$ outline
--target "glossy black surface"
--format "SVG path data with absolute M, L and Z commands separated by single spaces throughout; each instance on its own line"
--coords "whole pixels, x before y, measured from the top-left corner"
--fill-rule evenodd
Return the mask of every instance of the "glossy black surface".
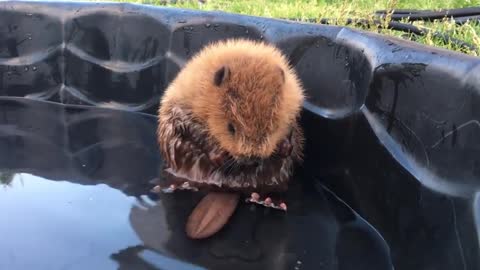
M 330 192 L 314 181 L 302 181 L 301 175 L 291 192 L 288 214 L 247 204 L 240 205 L 231 222 L 222 232 L 210 239 L 201 241 L 187 239 L 184 230 L 186 219 L 200 196 L 189 192 L 156 196 L 147 192 L 152 186 L 148 181 L 157 176 L 160 161 L 155 140 L 156 118 L 146 115 L 106 109 L 71 107 L 48 103 L 11 98 L 0 100 L 0 173 L 3 184 L 0 189 L 0 230 L 3 236 L 0 245 L 0 269 L 201 269 L 304 269 L 391 269 L 389 249 L 379 233 Z
M 297 23 L 213 12 L 202 12 L 126 4 L 35 2 L 0 2 L 0 95 L 121 109 L 126 111 L 154 113 L 164 89 L 187 60 L 208 42 L 231 37 L 243 37 L 271 41 L 280 47 L 297 70 L 306 88 L 308 100 L 304 105 L 303 124 L 307 137 L 305 166 L 300 170 L 301 187 L 292 192 L 293 198 L 303 198 L 296 211 L 308 211 L 282 221 L 274 214 L 245 213 L 260 216 L 275 225 L 250 237 L 263 237 L 259 249 L 270 252 L 251 265 L 255 267 L 273 266 L 274 262 L 290 269 L 300 260 L 302 269 L 315 269 L 322 261 L 327 269 L 359 269 L 363 262 L 367 269 L 381 269 L 391 261 L 387 255 L 366 256 L 361 253 L 376 250 L 386 253 L 382 241 L 362 229 L 362 236 L 347 234 L 344 241 L 327 226 L 346 226 L 338 214 L 332 220 L 325 211 L 336 213 L 339 202 L 326 203 L 328 196 L 309 187 L 319 182 L 327 186 L 378 231 L 388 245 L 395 269 L 469 269 L 480 270 L 480 157 L 480 59 L 456 53 L 348 28 Z M 97 126 L 110 128 L 103 140 L 128 139 L 136 143 L 129 157 L 120 154 L 129 144 L 121 145 L 108 155 L 105 150 L 79 150 L 99 138 L 81 132 L 84 127 L 77 128 L 79 143 L 69 145 L 73 134 L 58 136 L 65 127 L 39 111 L 54 111 L 57 118 L 61 107 L 50 105 L 40 109 L 29 104 L 17 108 L 31 108 L 28 116 L 6 118 L 14 125 L 29 121 L 36 129 L 25 129 L 22 135 L 37 137 L 37 129 L 44 129 L 44 140 L 37 143 L 23 143 L 23 147 L 8 148 L 11 154 L 24 149 L 15 159 L 0 154 L 0 160 L 12 168 L 33 170 L 48 179 L 83 179 L 88 182 L 104 181 L 127 194 L 141 195 L 148 189 L 147 179 L 156 175 L 156 167 L 161 161 L 152 147 L 143 149 L 141 145 L 154 145 L 153 127 L 144 129 L 137 127 L 137 120 L 127 124 L 120 120 L 138 117 L 123 112 L 117 122 Z M 174 256 L 215 269 L 232 263 L 227 255 L 209 260 L 214 244 L 196 243 L 176 239 L 162 242 Z M 170 201 L 163 211 L 180 225 L 188 211 L 179 212 L 174 209 L 193 205 L 188 194 L 183 199 Z M 259 254 L 229 240 L 220 240 L 215 250 L 230 252 L 253 252 L 244 254 Z M 234 237 L 245 238 L 244 232 L 260 229 L 238 217 L 232 224 Z M 134 258 L 141 248 L 132 248 L 118 254 L 118 260 L 138 266 Z M 155 235 L 167 230 L 146 223 L 159 223 L 145 218 L 138 218 L 145 223 L 131 227 L 156 230 Z M 61 158 L 63 150 L 48 159 L 46 147 L 68 148 L 68 159 Z M 84 250 L 69 242 L 71 255 Z M 66 233 L 74 235 L 79 228 L 65 226 Z M 2 257 L 9 253 L 7 244 L 0 244 Z M 169 226 L 178 230 L 172 236 L 180 235 L 184 226 Z M 309 251 L 299 258 L 302 249 L 319 251 L 313 254 Z M 42 215 L 49 213 L 46 207 L 36 211 Z M 268 249 L 269 242 L 283 251 Z M 337 243 L 350 243 L 339 250 Z M 10 139 L 7 145 L 15 145 L 17 139 Z M 56 177 L 56 167 L 65 173 Z M 17 132 L 3 127 L 1 132 Z M 241 228 L 242 224 L 249 224 L 252 228 Z M 126 169 L 132 163 L 137 169 Z M 156 237 L 139 238 L 154 241 Z M 369 263 L 382 263 L 377 268 Z M 44 263 L 53 262 L 46 256 Z M 245 266 L 236 260 L 237 267 Z M 308 228 L 318 228 L 307 233 Z M 10 263 L 12 258 L 1 262 Z

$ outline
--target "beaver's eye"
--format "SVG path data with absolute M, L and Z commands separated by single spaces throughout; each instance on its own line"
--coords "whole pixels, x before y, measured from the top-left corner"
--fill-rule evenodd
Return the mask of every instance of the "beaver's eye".
M 228 126 L 228 130 L 232 136 L 233 135 L 234 135 L 236 131 L 234 125 L 231 123 L 229 123 Z

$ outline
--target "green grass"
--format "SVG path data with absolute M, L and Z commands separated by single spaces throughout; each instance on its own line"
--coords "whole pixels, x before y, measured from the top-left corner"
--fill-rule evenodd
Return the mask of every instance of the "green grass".
M 346 1 L 324 0 L 209 0 L 203 5 L 196 1 L 177 1 L 174 4 L 170 3 L 165 4 L 166 0 L 117 0 L 124 2 L 130 2 L 155 5 L 163 5 L 174 7 L 204 10 L 208 11 L 217 10 L 234 13 L 266 17 L 275 18 L 296 18 L 300 19 L 315 18 L 340 18 L 339 25 L 343 25 L 342 19 L 349 18 L 357 18 L 372 19 L 374 11 L 382 9 L 398 9 L 402 8 L 417 9 L 438 9 L 467 7 L 480 5 L 480 0 L 385 0 L 381 1 L 369 0 Z M 429 23 L 416 22 L 415 25 L 426 27 L 432 30 L 441 32 L 474 45 L 480 48 L 480 25 L 471 22 L 461 26 L 456 25 L 448 19 L 444 19 Z M 441 40 L 430 35 L 416 38 L 403 32 L 390 30 L 378 30 L 375 26 L 364 30 L 366 30 L 378 32 L 382 34 L 395 36 L 416 41 L 424 44 L 459 51 L 476 56 L 480 56 L 480 50 L 471 51 L 460 48 L 450 43 L 446 43 Z

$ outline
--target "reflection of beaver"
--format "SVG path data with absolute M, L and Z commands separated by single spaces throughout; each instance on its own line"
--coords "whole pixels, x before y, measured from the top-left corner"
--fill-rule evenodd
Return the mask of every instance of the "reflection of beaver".
M 301 85 L 294 71 L 289 66 L 285 57 L 275 47 L 262 43 L 244 40 L 228 40 L 207 46 L 192 59 L 177 76 L 164 93 L 159 111 L 158 137 L 160 148 L 167 165 L 166 171 L 175 178 L 165 186 L 168 190 L 205 188 L 209 190 L 238 191 L 250 195 L 250 201 L 273 207 L 286 209 L 286 204 L 272 200 L 269 196 L 274 192 L 284 192 L 287 188 L 287 184 L 292 175 L 295 163 L 301 162 L 303 146 L 303 134 L 297 122 L 304 97 Z

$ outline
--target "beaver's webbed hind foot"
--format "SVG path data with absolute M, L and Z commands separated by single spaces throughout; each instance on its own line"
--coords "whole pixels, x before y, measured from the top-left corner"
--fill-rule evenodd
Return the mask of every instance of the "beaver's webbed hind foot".
M 199 191 L 199 187 L 194 183 L 196 182 L 187 181 L 187 180 L 175 177 L 167 177 L 169 178 L 164 178 L 164 180 L 159 183 L 161 181 L 156 181 L 157 185 L 153 187 L 151 191 L 154 193 L 172 193 L 179 190 L 182 190 Z
M 286 203 L 279 195 L 265 194 L 260 195 L 260 194 L 256 192 L 252 192 L 250 196 L 246 200 L 246 202 L 253 203 L 261 205 L 265 207 L 272 208 L 280 210 L 287 211 L 287 205 Z

